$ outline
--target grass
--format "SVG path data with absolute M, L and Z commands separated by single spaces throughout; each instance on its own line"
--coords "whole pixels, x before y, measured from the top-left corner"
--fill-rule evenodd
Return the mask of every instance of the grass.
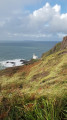
M 3 98 L 2 103 L 3 103 L 1 110 L 1 112 L 3 108 L 3 115 L 2 113 L 0 117 L 3 117 L 1 116 L 5 117 L 4 120 L 64 120 L 65 117 L 66 119 L 67 113 L 66 115 L 67 111 L 67 107 L 65 103 L 66 102 L 65 97 L 63 100 L 59 98 L 55 99 L 51 100 L 53 99 L 47 99 L 47 98 L 43 96 L 38 99 L 34 101 L 28 101 L 29 98 L 27 97 L 26 99 L 26 95 L 24 98 L 22 98 L 19 96 L 13 96 L 13 99 L 9 101 L 7 98 Z M 7 108 L 7 112 L 5 112 L 6 110 Z M 6 101 L 6 105 L 5 103 Z
M 60 45 L 59 43 L 58 46 L 56 46 L 55 52 L 52 53 L 48 55 L 44 54 L 40 60 L 34 61 L 31 63 L 30 64 L 19 67 L 16 67 L 7 69 L 0 71 L 0 119 L 3 120 L 66 120 L 67 118 L 67 78 L 67 55 L 66 53 L 67 49 L 66 49 L 59 51 Z

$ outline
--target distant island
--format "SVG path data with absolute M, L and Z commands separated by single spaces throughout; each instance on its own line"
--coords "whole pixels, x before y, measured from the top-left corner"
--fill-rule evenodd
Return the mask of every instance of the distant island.
M 33 55 L 33 59 L 32 59 L 29 61 L 22 60 L 19 62 L 23 63 L 23 61 L 25 65 L 21 66 L 16 66 L 11 68 L 7 68 L 3 70 L 0 70 L 0 120 L 66 120 L 67 118 L 67 36 L 65 36 L 62 42 L 58 43 L 50 50 L 45 53 L 43 53 L 41 58 L 40 59 L 36 59 L 39 58 L 35 55 Z M 14 64 L 13 62 L 12 64 Z

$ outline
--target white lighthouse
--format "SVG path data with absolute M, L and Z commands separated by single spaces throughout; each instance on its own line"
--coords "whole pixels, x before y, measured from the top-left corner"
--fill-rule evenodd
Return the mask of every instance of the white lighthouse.
M 37 57 L 34 53 L 33 55 L 33 59 L 37 59 L 38 57 L 38 55 Z

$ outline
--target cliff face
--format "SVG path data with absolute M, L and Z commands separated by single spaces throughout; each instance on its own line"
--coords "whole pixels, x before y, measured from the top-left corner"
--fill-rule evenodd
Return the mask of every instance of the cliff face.
M 61 43 L 61 50 L 67 48 L 67 36 L 65 37 L 64 37 L 62 42 Z
M 50 50 L 42 55 L 42 57 L 45 57 L 50 55 L 59 51 L 61 51 L 67 48 L 67 37 L 66 35 L 63 39 L 63 41 L 58 43 Z M 67 53 L 67 52 L 66 51 L 66 53 Z
M 56 51 L 62 50 L 67 48 L 67 37 L 66 35 L 63 39 L 63 41 L 54 46 L 53 50 L 52 48 L 53 52 L 58 52 Z

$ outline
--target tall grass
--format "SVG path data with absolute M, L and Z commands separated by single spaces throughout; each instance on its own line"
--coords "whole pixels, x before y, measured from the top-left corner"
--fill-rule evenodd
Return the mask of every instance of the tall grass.
M 10 106 L 11 104 L 10 109 L 8 112 L 9 113 L 5 115 L 7 116 L 2 116 L 4 117 L 0 119 L 7 120 L 67 120 L 67 107 L 66 100 L 64 99 L 62 100 L 57 98 L 57 101 L 56 99 L 54 100 L 48 100 L 43 97 L 42 97 L 37 100 L 33 101 L 33 103 L 30 102 L 32 101 L 30 101 L 26 103 L 26 99 L 24 104 L 23 102 L 22 104 L 22 100 L 20 97 L 18 101 L 16 98 L 16 101 L 12 101 L 12 105 L 11 103 Z M 6 106 L 7 109 L 8 106 Z M 7 105 L 9 104 L 5 104 Z

